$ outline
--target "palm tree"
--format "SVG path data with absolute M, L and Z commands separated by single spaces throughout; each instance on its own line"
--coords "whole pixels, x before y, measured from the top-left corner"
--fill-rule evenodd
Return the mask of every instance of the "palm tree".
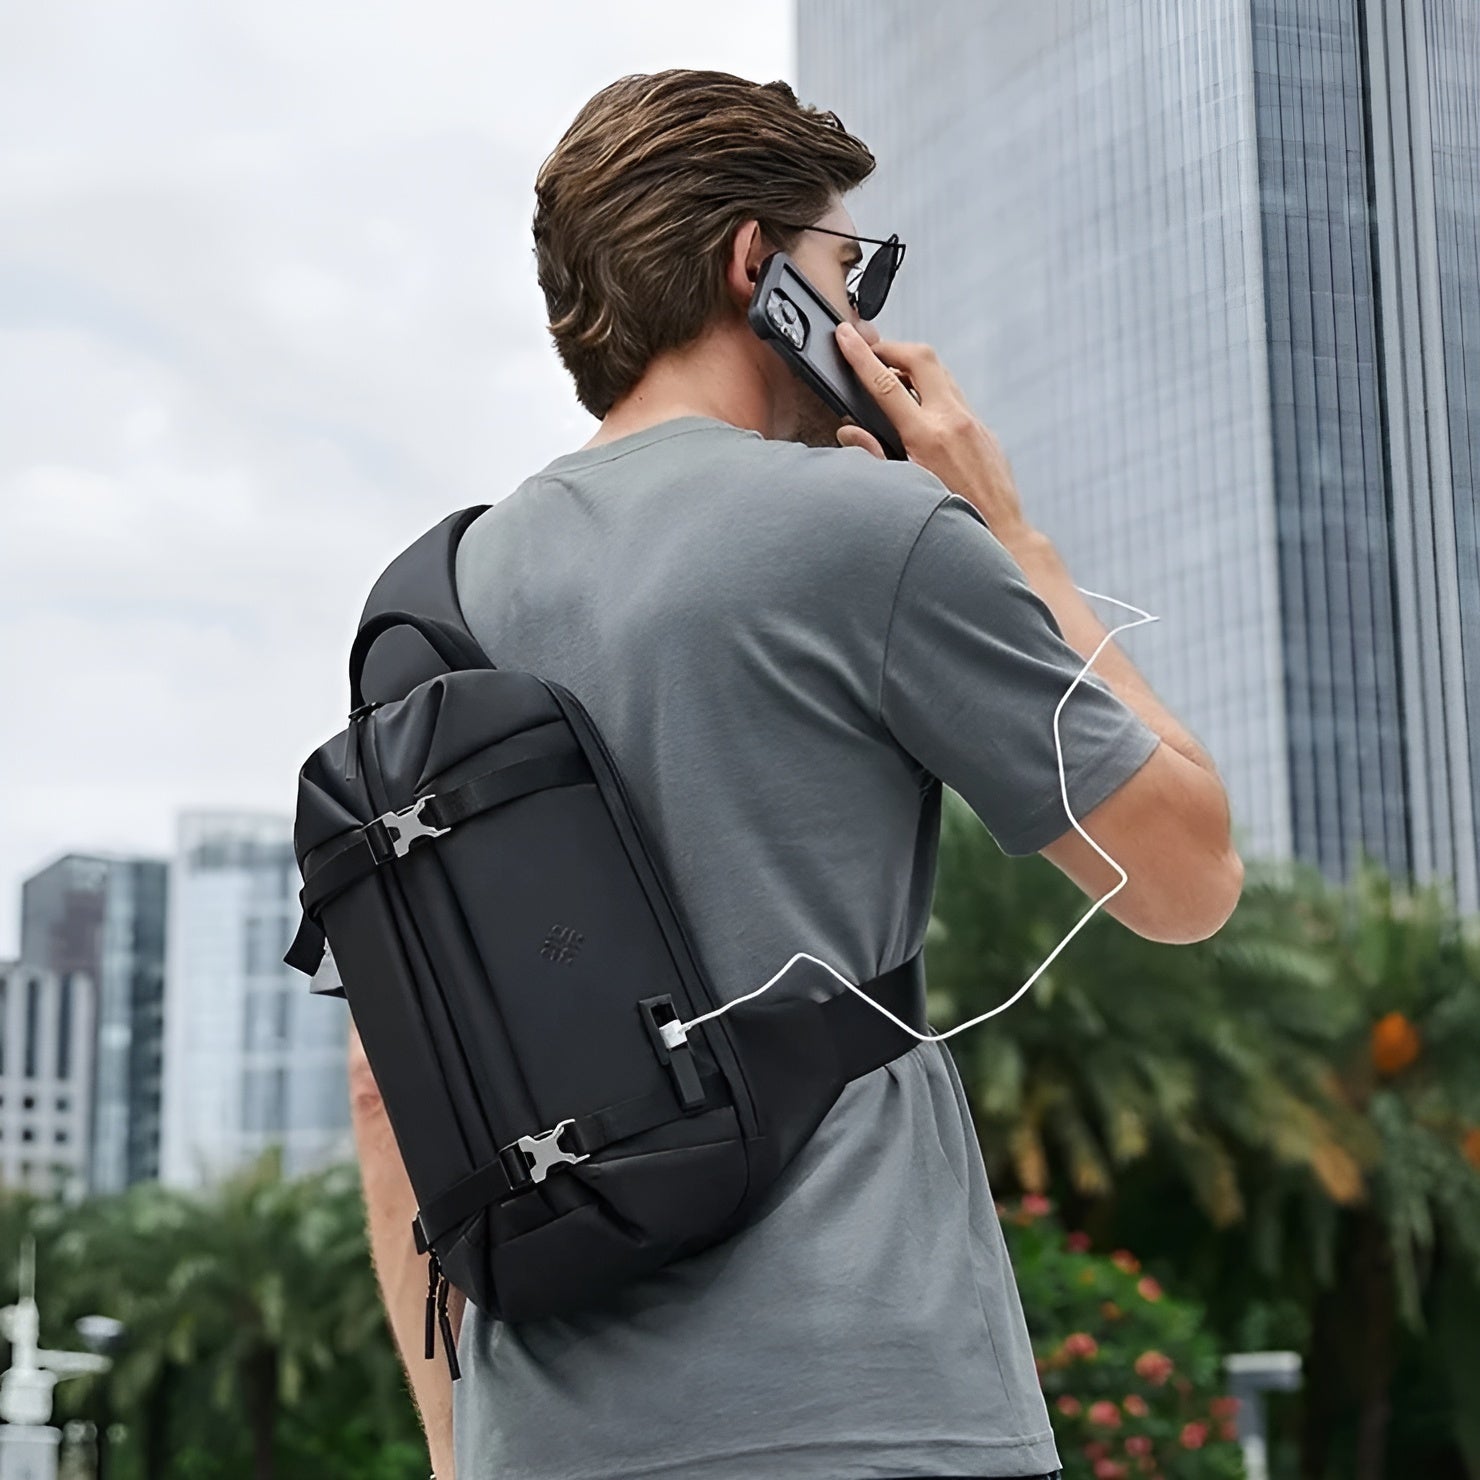
M 273 1148 L 203 1198 L 148 1185 L 68 1211 L 47 1210 L 40 1223 L 54 1222 L 58 1256 L 73 1272 L 70 1304 L 105 1309 L 127 1325 L 131 1338 L 112 1375 L 115 1410 L 138 1415 L 145 1475 L 159 1478 L 170 1472 L 172 1400 L 187 1376 L 202 1378 L 213 1410 L 248 1427 L 255 1480 L 273 1480 L 279 1414 L 301 1402 L 311 1381 L 356 1366 L 371 1377 L 364 1401 L 372 1406 L 395 1396 L 401 1386 L 370 1267 L 357 1167 L 349 1163 L 294 1182 L 283 1181 L 279 1148 Z M 367 1361 L 367 1354 L 384 1350 L 385 1361 Z
M 1120 1170 L 1154 1155 L 1173 1168 L 1214 1227 L 1229 1227 L 1249 1212 L 1242 1162 L 1308 1173 L 1337 1204 L 1353 1202 L 1362 1192 L 1361 1164 L 1375 1152 L 1373 1137 L 1345 1100 L 1330 1070 L 1331 1047 L 1357 1019 L 1329 955 L 1307 939 L 1317 888 L 1307 874 L 1250 868 L 1240 905 L 1218 936 L 1194 946 L 1167 946 L 1142 939 L 1100 910 L 1085 924 L 1015 1006 L 949 1040 L 976 1116 L 990 1174 L 1032 1193 L 1065 1186 L 1085 1204 L 1110 1196 Z M 1007 860 L 963 800 L 948 790 L 943 799 L 939 879 L 927 948 L 933 1024 L 938 1032 L 969 1021 L 1013 994 L 1090 907 L 1077 887 L 1044 859 Z

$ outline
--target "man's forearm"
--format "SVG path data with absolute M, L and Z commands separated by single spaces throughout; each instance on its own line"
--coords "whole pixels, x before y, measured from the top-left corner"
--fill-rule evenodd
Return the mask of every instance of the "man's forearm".
M 1003 542 L 1023 570 L 1028 581 L 1054 614 L 1065 640 L 1087 660 L 1104 638 L 1108 630 L 1077 588 L 1060 555 L 1047 536 L 1036 530 L 1029 529 Z M 1105 645 L 1090 671 L 1104 679 L 1114 693 L 1171 747 L 1222 782 L 1212 758 L 1164 707 L 1114 640 Z
M 424 1316 L 428 1274 L 426 1257 L 417 1255 L 410 1231 L 417 1202 L 383 1104 L 363 1064 L 351 1072 L 352 1120 L 359 1160 L 373 1264 L 390 1325 L 426 1434 L 432 1468 L 439 1480 L 454 1480 L 451 1379 L 444 1353 L 438 1348 L 435 1360 L 427 1361 L 424 1352 Z M 454 1333 L 459 1332 L 465 1299 L 455 1287 L 449 1292 L 448 1309 Z

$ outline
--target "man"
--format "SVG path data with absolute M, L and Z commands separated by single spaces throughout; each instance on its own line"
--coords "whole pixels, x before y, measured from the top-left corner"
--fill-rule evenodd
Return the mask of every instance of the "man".
M 1065 816 L 1054 747 L 1053 710 L 1105 631 L 1025 512 L 1001 450 L 927 346 L 884 342 L 869 322 L 898 255 L 851 288 L 862 247 L 842 198 L 873 170 L 872 154 L 831 115 L 800 106 L 786 85 L 681 69 L 621 79 L 588 102 L 540 171 L 533 231 L 553 341 L 599 429 L 479 517 L 461 541 L 455 576 L 466 620 L 494 661 L 567 684 L 590 709 L 656 842 L 708 973 L 725 1001 L 753 989 L 802 948 L 859 982 L 906 958 L 921 945 L 932 895 L 942 781 L 962 793 L 1011 856 L 1042 852 L 1097 900 L 1119 877 Z M 415 1204 L 362 1054 L 355 1052 L 355 1112 L 378 1275 L 442 1479 L 479 1480 L 837 1480 L 841 1477 L 1048 1475 L 1059 1460 L 961 1080 L 943 1044 L 928 1042 L 851 1083 L 745 1230 L 632 1286 L 600 1311 L 510 1325 L 461 1310 L 459 1384 L 420 1353 L 425 1271 L 406 1234 Z M 1147 939 L 1188 943 L 1214 934 L 1234 908 L 1243 878 L 1216 769 L 1113 645 L 1065 706 L 1060 721 L 1072 813 L 1130 876 L 1106 910 Z M 833 417 L 746 325 L 746 307 L 765 256 L 782 247 L 848 321 L 837 341 L 900 433 L 912 461 L 887 462 L 870 435 Z

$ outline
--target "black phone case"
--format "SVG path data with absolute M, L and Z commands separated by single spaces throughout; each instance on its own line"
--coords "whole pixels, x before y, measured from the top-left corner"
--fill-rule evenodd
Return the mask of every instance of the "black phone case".
M 850 418 L 877 438 L 889 459 L 905 460 L 907 455 L 898 434 L 837 347 L 834 334 L 842 319 L 824 297 L 808 282 L 786 253 L 777 251 L 763 262 L 747 315 L 751 327 L 834 412 Z

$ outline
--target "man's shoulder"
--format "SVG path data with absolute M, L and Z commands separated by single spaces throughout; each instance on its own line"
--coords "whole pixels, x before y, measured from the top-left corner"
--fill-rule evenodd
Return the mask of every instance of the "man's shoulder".
M 858 448 L 814 447 L 779 440 L 753 439 L 746 443 L 745 455 L 756 470 L 743 495 L 757 517 L 770 517 L 800 534 L 819 528 L 873 546 L 907 547 L 949 492 L 937 477 L 915 463 L 883 461 Z

